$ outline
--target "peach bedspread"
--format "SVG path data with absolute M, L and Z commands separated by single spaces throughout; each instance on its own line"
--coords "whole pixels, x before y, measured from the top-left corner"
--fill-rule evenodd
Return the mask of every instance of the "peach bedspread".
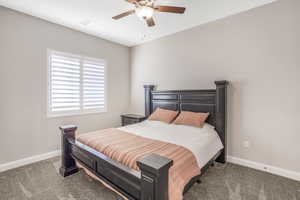
M 193 176 L 199 175 L 201 170 L 198 166 L 195 156 L 191 151 L 181 146 L 160 141 L 146 138 L 122 131 L 114 128 L 109 129 L 106 129 L 79 135 L 76 139 L 80 142 L 98 151 L 130 168 L 140 171 L 137 165 L 137 160 L 138 160 L 150 154 L 155 154 L 172 159 L 174 163 L 169 172 L 169 200 L 183 200 L 183 191 L 185 186 Z

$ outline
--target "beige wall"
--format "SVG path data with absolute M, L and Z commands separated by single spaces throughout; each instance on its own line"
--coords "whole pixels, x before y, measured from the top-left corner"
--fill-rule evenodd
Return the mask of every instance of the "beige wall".
M 229 93 L 228 126 L 228 141 L 229 155 L 300 172 L 300 163 L 299 159 L 300 151 L 299 143 L 300 139 L 300 108 L 299 104 L 300 100 L 300 0 L 283 0 L 236 15 L 204 25 L 133 48 L 131 57 L 132 67 L 131 90 L 132 96 L 130 109 L 134 112 L 144 113 L 143 89 L 142 84 L 147 83 L 155 83 L 159 89 L 189 89 L 214 88 L 213 81 L 225 79 L 231 82 Z M 244 140 L 249 140 L 251 145 L 248 149 L 243 146 Z
M 79 132 L 94 130 L 107 127 L 117 126 L 121 123 L 119 115 L 127 109 L 129 104 L 130 80 L 130 63 L 129 48 L 103 40 L 53 24 L 1 7 L 0 8 L 0 117 L 0 164 L 60 149 L 60 136 L 58 126 L 64 124 L 75 124 L 79 126 Z M 106 59 L 108 63 L 108 112 L 99 114 L 58 118 L 46 119 L 46 109 L 47 51 L 47 47 L 59 51 Z

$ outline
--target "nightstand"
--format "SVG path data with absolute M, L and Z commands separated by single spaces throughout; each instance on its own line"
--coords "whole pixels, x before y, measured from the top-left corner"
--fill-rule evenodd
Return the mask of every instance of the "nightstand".
M 122 122 L 122 126 L 124 126 L 137 123 L 144 121 L 147 118 L 144 116 L 133 114 L 124 114 L 122 115 L 121 116 Z

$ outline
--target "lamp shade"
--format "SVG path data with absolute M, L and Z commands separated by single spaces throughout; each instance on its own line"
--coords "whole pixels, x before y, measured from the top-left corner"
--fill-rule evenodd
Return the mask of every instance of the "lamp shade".
M 142 19 L 147 19 L 152 17 L 154 12 L 154 9 L 150 7 L 146 6 L 142 6 L 135 9 L 137 10 L 135 12 L 138 17 Z

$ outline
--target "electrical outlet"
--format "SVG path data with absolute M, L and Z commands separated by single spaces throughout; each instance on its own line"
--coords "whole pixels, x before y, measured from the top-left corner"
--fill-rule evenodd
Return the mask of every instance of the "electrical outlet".
M 244 144 L 243 144 L 245 148 L 249 148 L 250 146 L 250 142 L 246 140 L 245 142 L 244 140 Z

